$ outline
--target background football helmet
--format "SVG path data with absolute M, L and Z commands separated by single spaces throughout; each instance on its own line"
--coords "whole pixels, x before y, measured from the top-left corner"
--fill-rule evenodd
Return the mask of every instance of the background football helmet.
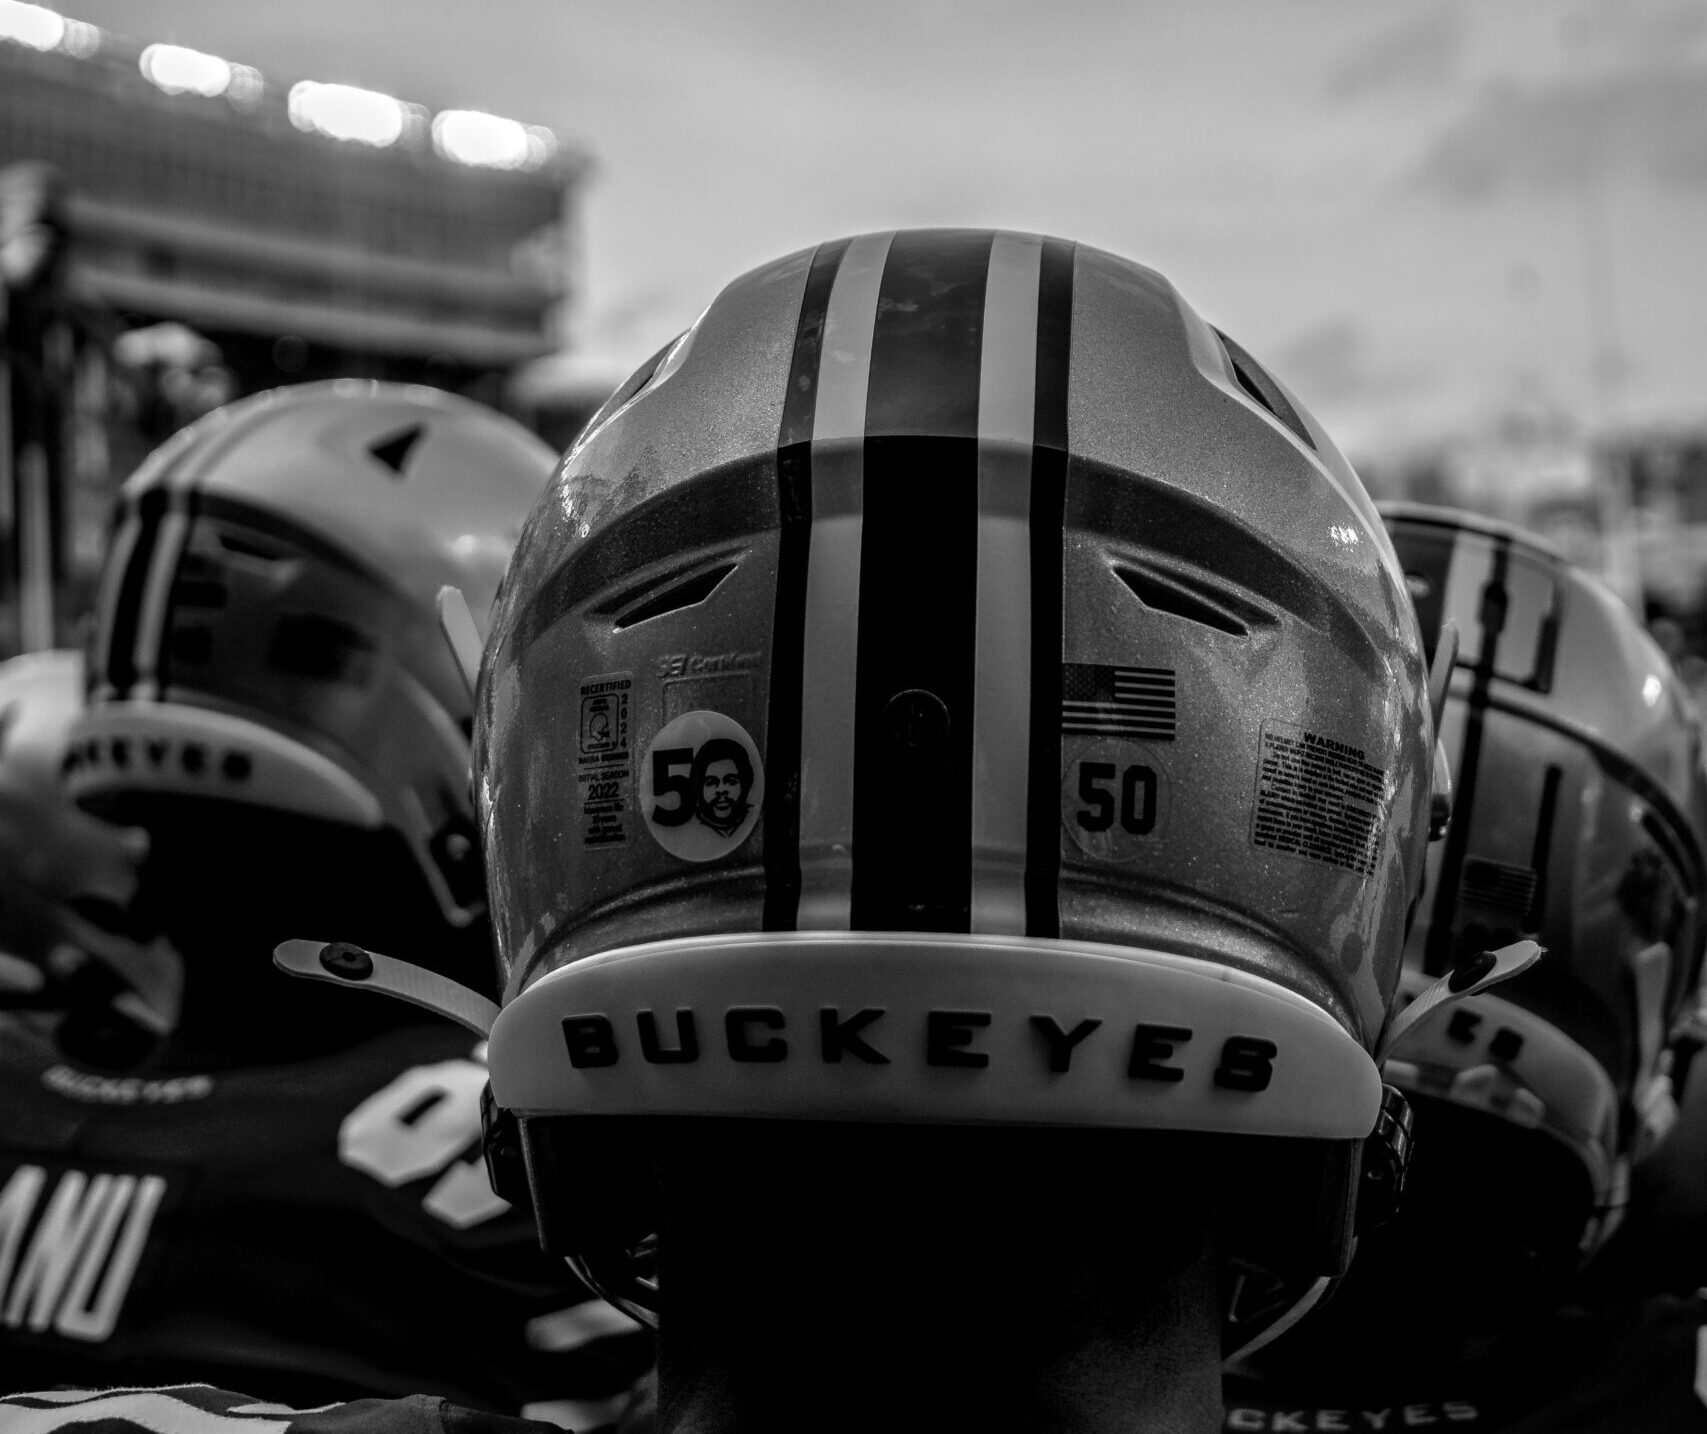
M 638 370 L 591 422 L 531 520 L 498 603 L 477 702 L 477 786 L 507 1003 L 491 1034 L 493 1094 L 520 1121 L 542 1234 L 610 1287 L 612 1262 L 650 1229 L 643 1180 L 574 1180 L 571 1163 L 635 1171 L 648 1119 L 673 1116 L 1076 1126 L 1237 1134 L 1252 1174 L 1234 1243 L 1307 1282 L 1346 1261 L 1361 1151 L 1383 1097 L 1371 1051 L 1387 1017 L 1426 841 L 1433 740 L 1417 626 L 1386 534 L 1349 465 L 1291 395 L 1148 269 L 1082 245 L 1008 232 L 920 231 L 861 236 L 793 254 L 733 282 L 683 336 Z
M 82 814 L 66 797 L 60 785 L 60 770 L 70 729 L 82 707 L 84 678 L 81 653 L 58 651 L 23 655 L 0 664 L 0 951 L 38 969 L 81 921 L 77 910 L 101 920 L 124 909 L 135 895 L 137 867 L 147 847 L 143 833 L 115 828 Z
M 1406 951 L 1405 991 L 1413 993 L 1468 954 L 1528 935 L 1549 952 L 1534 969 L 1398 1040 L 1385 1070 L 1388 1081 L 1430 1102 L 1417 1111 L 1419 1191 L 1435 1190 L 1439 1209 L 1479 1210 L 1480 1238 L 1517 1247 L 1537 1270 L 1568 1271 L 1608 1236 L 1624 1204 L 1631 1166 L 1663 1135 L 1674 1113 L 1668 1044 L 1700 974 L 1707 793 L 1699 718 L 1668 662 L 1634 615 L 1602 584 L 1523 531 L 1467 513 L 1393 504 L 1383 509 L 1431 650 L 1444 620 L 1456 623 L 1461 639 L 1441 731 L 1455 780 L 1455 808 L 1447 836 L 1430 850 L 1427 885 Z
M 170 930 L 200 923 L 185 952 L 242 939 L 264 948 L 257 969 L 270 980 L 272 943 L 303 931 L 407 942 L 463 981 L 491 988 L 489 938 L 469 787 L 471 697 L 438 629 L 436 595 L 444 584 L 460 588 L 483 621 L 526 513 L 550 477 L 554 455 L 512 420 L 435 389 L 341 380 L 273 391 L 226 407 L 178 434 L 145 462 L 122 490 L 90 640 L 89 707 L 76 726 L 65 765 L 71 793 L 100 814 L 146 826 L 152 838 L 144 892 Z
M 166 943 L 137 932 L 132 917 L 148 837 L 141 830 L 120 828 L 91 818 L 69 801 L 59 778 L 70 731 L 83 705 L 83 655 L 70 650 L 27 654 L 0 664 L 0 1006 L 47 1012 L 64 1047 L 97 1064 L 126 1063 L 176 1020 L 181 990 L 179 959 Z

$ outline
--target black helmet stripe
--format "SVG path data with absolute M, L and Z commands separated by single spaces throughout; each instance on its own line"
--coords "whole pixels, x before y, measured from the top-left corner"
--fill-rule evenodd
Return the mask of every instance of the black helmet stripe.
M 920 230 L 895 236 L 883 274 L 873 339 L 866 417 L 864 503 L 854 747 L 852 927 L 859 930 L 966 930 L 970 912 L 972 750 L 979 498 L 978 412 L 985 301 L 993 233 Z
M 1030 591 L 1032 647 L 1029 741 L 1030 745 L 1025 876 L 1026 934 L 1043 937 L 1059 936 L 1060 811 L 1061 757 L 1060 718 L 1064 631 L 1063 610 L 1063 557 L 1068 438 L 1068 388 L 1073 297 L 1074 247 L 1067 240 L 1044 240 L 1038 282 L 1034 413 L 1030 489 Z
M 257 426 L 253 415 L 246 421 L 226 423 L 213 441 L 191 446 L 163 468 L 138 492 L 121 500 L 120 519 L 105 569 L 120 576 L 99 594 L 97 640 L 92 680 L 102 698 L 152 699 L 160 696 L 166 683 L 167 641 L 177 575 L 197 511 L 201 480 L 232 446 Z
M 989 232 L 938 231 L 869 236 L 817 251 L 807 277 L 779 439 L 780 558 L 767 759 L 767 928 L 917 929 L 1056 934 L 1059 857 L 1059 687 L 1067 361 L 1073 261 L 1071 244 Z M 1028 772 L 1017 800 L 975 773 Z M 1010 854 L 974 872 L 973 850 Z M 809 775 L 813 803 L 800 807 L 801 773 Z M 1048 635 L 1034 662 L 1033 633 Z M 1049 539 L 1031 542 L 1035 523 Z
M 801 872 L 799 925 L 811 929 L 849 929 L 853 872 L 848 852 L 854 818 L 855 729 L 847 718 L 857 707 L 855 655 L 859 646 L 864 522 L 866 409 L 879 297 L 892 235 L 877 233 L 851 242 L 836 277 L 826 316 L 812 446 L 812 524 L 803 651 L 801 706 L 801 770 L 810 775 L 813 801 L 801 814 L 800 846 L 816 854 L 812 868 Z
M 171 592 L 190 526 L 192 494 L 186 489 L 161 480 L 126 502 L 125 514 L 114 537 L 114 555 L 107 567 L 118 572 L 117 580 L 101 592 L 96 659 L 92 676 L 97 690 L 102 697 L 145 699 L 159 696 L 161 647 L 167 630 Z
M 1554 830 L 1564 772 L 1560 765 L 1551 762 L 1544 772 L 1541 797 L 1537 809 L 1536 829 L 1532 844 L 1530 866 L 1536 875 L 1536 883 L 1523 929 L 1528 933 L 1541 929 L 1551 891 L 1550 879 Z
M 177 576 L 194 518 L 195 488 L 186 486 L 172 491 L 162 520 L 137 619 L 135 646 L 135 689 L 131 695 L 138 698 L 159 698 L 167 684 L 167 643 Z
M 1486 716 L 1509 602 L 1506 584 L 1511 562 L 1511 540 L 1503 536 L 1494 538 L 1477 606 L 1480 632 L 1464 636 L 1477 638 L 1477 655 L 1465 709 L 1462 742 L 1453 771 L 1455 813 L 1444 839 L 1424 961 L 1426 974 L 1441 975 L 1454 964 L 1454 922 L 1477 788 Z M 1453 544 L 1453 566 L 1469 557 L 1464 542 Z
M 766 742 L 767 781 L 763 815 L 766 886 L 764 922 L 766 930 L 790 930 L 796 927 L 800 891 L 799 834 L 803 651 L 805 639 L 807 582 L 812 530 L 812 440 L 825 321 L 833 284 L 849 242 L 841 241 L 820 246 L 813 258 L 805 285 L 779 433 L 777 460 L 779 545 Z
M 165 511 L 167 495 L 163 489 L 151 488 L 136 497 L 121 499 L 97 598 L 95 638 L 88 680 L 96 697 L 126 696 L 134 678 L 135 635 L 142 588 L 150 567 L 160 523 Z

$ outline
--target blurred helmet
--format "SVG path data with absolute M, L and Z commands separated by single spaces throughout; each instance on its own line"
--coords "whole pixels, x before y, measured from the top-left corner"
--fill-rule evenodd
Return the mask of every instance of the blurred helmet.
M 272 391 L 226 407 L 178 434 L 147 460 L 122 489 L 91 636 L 88 710 L 77 724 L 67 762 L 68 787 L 79 801 L 147 824 L 157 837 L 150 869 L 167 858 L 158 834 L 165 810 L 206 835 L 197 856 L 204 893 L 247 861 L 257 890 L 278 888 L 307 913 L 316 895 L 311 863 L 360 865 L 369 905 L 426 908 L 438 925 L 469 931 L 484 913 L 483 874 L 475 844 L 469 781 L 470 695 L 437 625 L 436 595 L 444 584 L 462 589 L 473 613 L 485 618 L 526 513 L 549 479 L 554 456 L 515 422 L 458 397 L 427 388 L 344 380 Z
M 0 664 L 0 1007 L 41 1010 L 61 1050 L 91 1065 L 124 1066 L 141 1057 L 178 1017 L 182 983 L 180 959 L 168 942 L 137 929 L 133 914 L 147 842 L 145 832 L 108 825 L 81 812 L 68 798 L 59 779 L 70 731 L 83 705 L 84 669 L 81 653 L 59 651 L 30 654 Z
M 83 923 L 93 917 L 99 923 L 128 906 L 136 891 L 136 868 L 146 846 L 142 834 L 109 826 L 84 814 L 67 799 L 59 780 L 69 732 L 83 705 L 83 658 L 78 652 L 56 651 L 23 655 L 0 664 L 0 952 L 41 970 L 56 947 L 85 931 Z M 34 983 L 21 971 L 12 971 L 14 979 Z
M 599 1250 L 634 1244 L 647 1217 L 632 1188 L 571 1180 L 568 1161 L 659 1116 L 1080 1126 L 1242 1134 L 1292 1173 L 1258 1184 L 1274 1258 L 1316 1276 L 1344 1261 L 1359 1153 L 1383 1097 L 1371 1050 L 1389 1011 L 1426 837 L 1432 750 L 1421 643 L 1390 544 L 1352 469 L 1293 398 L 1151 270 L 1082 245 L 1008 232 L 921 231 L 868 235 L 796 253 L 738 279 L 596 414 L 525 533 L 494 617 L 477 707 L 477 789 L 507 1001 L 491 1036 L 496 1101 L 520 1116 L 543 1234 L 602 1278 Z
M 1385 1071 L 1392 1084 L 1456 1108 L 1427 1120 L 1458 1131 L 1459 1146 L 1425 1133 L 1419 1166 L 1452 1150 L 1477 1168 L 1461 1174 L 1481 1191 L 1500 1160 L 1515 1238 L 1541 1267 L 1568 1268 L 1604 1240 L 1623 1204 L 1630 1166 L 1665 1131 L 1673 1111 L 1667 1047 L 1674 1025 L 1698 981 L 1704 931 L 1700 909 L 1707 838 L 1707 787 L 1698 717 L 1668 661 L 1612 591 L 1527 533 L 1471 514 L 1396 503 L 1383 509 L 1431 651 L 1444 621 L 1454 621 L 1461 636 L 1441 730 L 1456 785 L 1451 826 L 1430 854 L 1426 889 L 1406 950 L 1405 991 L 1412 994 L 1469 954 L 1527 936 L 1547 947 L 1547 959 L 1494 994 L 1471 995 L 1447 1018 L 1398 1039 Z M 1537 1133 L 1532 1141 L 1514 1135 L 1512 1125 Z

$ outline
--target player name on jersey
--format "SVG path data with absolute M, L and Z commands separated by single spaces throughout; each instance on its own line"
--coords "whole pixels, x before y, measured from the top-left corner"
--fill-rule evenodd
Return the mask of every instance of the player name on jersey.
M 156 1174 L 92 1173 L 73 1168 L 49 1169 L 45 1164 L 25 1163 L 13 1167 L 0 1194 L 0 1328 L 53 1331 L 67 1338 L 92 1342 L 107 1339 L 116 1327 L 156 1213 L 167 1190 L 166 1178 Z

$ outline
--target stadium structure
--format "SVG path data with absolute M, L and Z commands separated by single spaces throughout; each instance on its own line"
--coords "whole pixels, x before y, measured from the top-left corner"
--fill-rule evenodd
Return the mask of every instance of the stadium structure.
M 279 384 L 346 375 L 428 383 L 501 405 L 518 368 L 559 348 L 579 187 L 589 168 L 588 153 L 551 130 L 473 111 L 440 111 L 347 85 L 285 79 L 209 54 L 122 37 L 21 0 L 0 0 L 0 189 L 0 230 L 39 218 L 63 252 L 51 285 L 32 295 L 12 284 L 3 352 L 10 394 L 0 511 L 7 557 L 0 579 L 0 653 L 61 639 L 98 559 L 110 492 L 148 448 L 216 402 Z

